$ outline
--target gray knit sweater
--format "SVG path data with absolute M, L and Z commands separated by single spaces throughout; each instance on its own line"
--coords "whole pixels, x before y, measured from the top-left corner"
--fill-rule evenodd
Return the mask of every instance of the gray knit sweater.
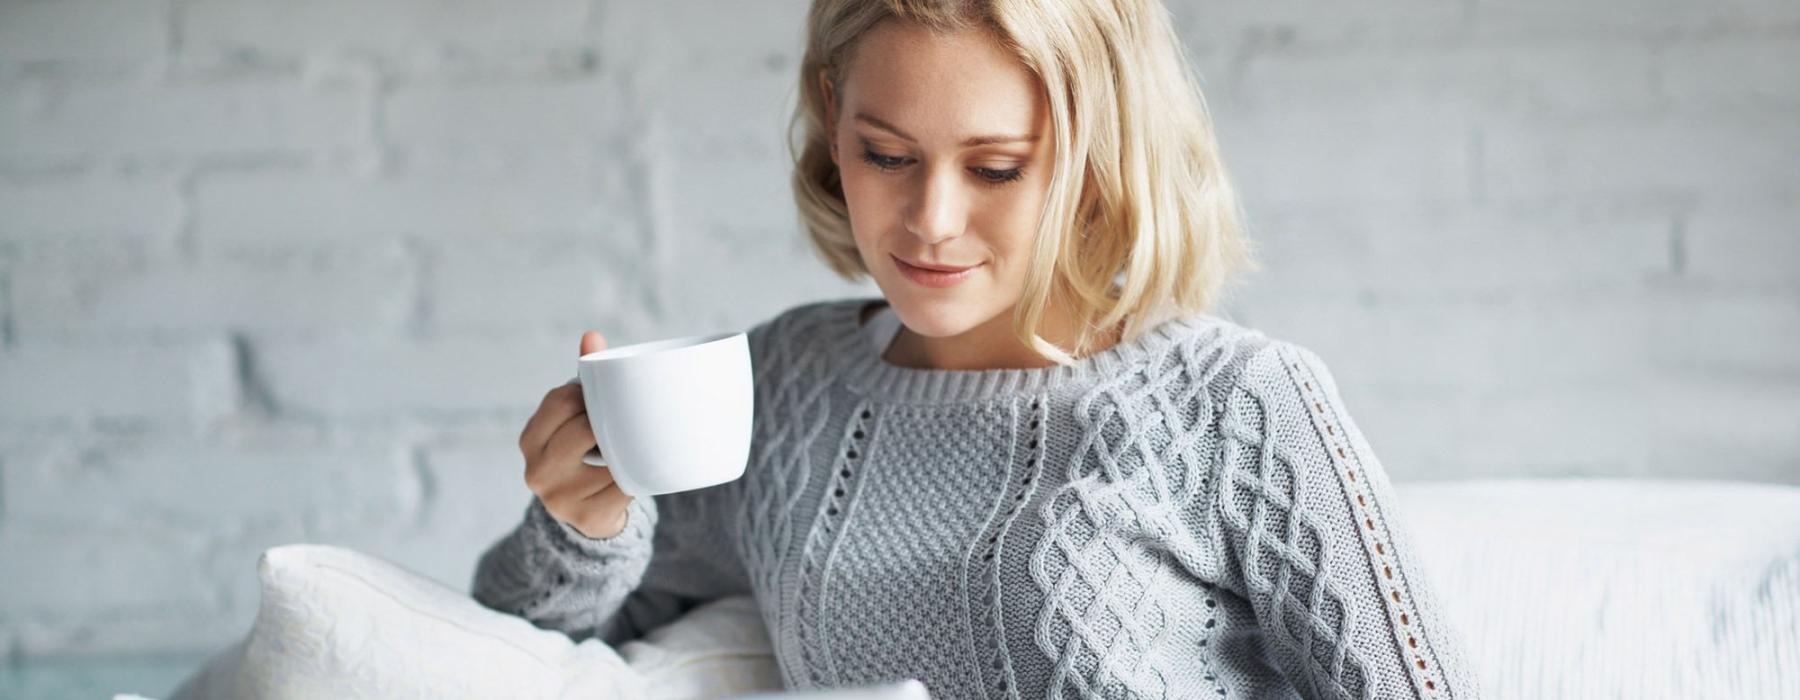
M 611 539 L 593 540 L 549 516 L 534 498 L 521 524 L 482 555 L 472 586 L 477 601 L 577 638 L 631 639 L 706 600 L 744 592 L 758 600 L 787 685 L 796 688 L 854 685 L 911 677 L 924 681 L 935 698 L 1476 698 L 1479 692 L 1457 635 L 1437 605 L 1383 468 L 1350 416 L 1324 363 L 1310 351 L 1206 313 L 1177 318 L 1071 366 L 976 371 L 905 368 L 885 362 L 860 312 L 878 299 L 846 299 L 796 306 L 749 330 L 756 391 L 754 443 L 744 478 L 707 489 L 633 500 L 626 529 Z

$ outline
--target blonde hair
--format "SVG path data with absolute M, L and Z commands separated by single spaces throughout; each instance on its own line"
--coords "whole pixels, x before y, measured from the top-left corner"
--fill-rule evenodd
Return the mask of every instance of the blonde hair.
M 1049 103 L 1056 160 L 1033 256 L 1012 322 L 1019 340 L 1044 357 L 1065 365 L 1097 345 L 1103 331 L 1125 321 L 1122 341 L 1128 342 L 1170 317 L 1212 309 L 1236 271 L 1258 269 L 1242 231 L 1240 204 L 1222 166 L 1204 98 L 1163 7 L 1155 0 L 815 0 L 809 13 L 797 108 L 789 125 L 788 148 L 795 161 L 791 187 L 813 248 L 833 271 L 850 282 L 868 274 L 853 238 L 839 175 L 830 153 L 826 98 L 818 77 L 823 70 L 842 96 L 842 78 L 861 34 L 889 17 L 944 32 L 974 29 L 989 31 L 1036 75 Z M 1053 296 L 1070 305 L 1082 325 L 1072 356 L 1036 332 Z

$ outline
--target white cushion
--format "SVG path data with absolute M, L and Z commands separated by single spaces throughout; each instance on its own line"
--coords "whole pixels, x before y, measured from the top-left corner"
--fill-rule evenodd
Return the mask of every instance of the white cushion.
M 1471 662 L 1490 699 L 1618 697 L 1645 698 L 1800 698 L 1800 488 L 1731 482 L 1579 479 L 1394 483 L 1404 525 L 1430 575 L 1446 617 L 1462 631 Z M 469 597 L 370 556 L 332 546 L 292 545 L 269 549 L 261 559 L 262 609 L 248 638 L 220 655 L 177 692 L 176 698 L 417 696 L 450 697 L 722 697 L 780 688 L 777 668 L 753 600 L 741 597 L 717 601 L 614 651 L 593 639 L 575 645 L 565 636 L 483 607 Z
M 1395 483 L 1395 495 L 1448 618 L 1464 632 L 1467 650 L 1489 698 L 1800 698 L 1800 488 L 1735 482 L 1600 479 L 1596 478 Z
M 760 617 L 751 598 L 731 597 L 695 609 L 679 620 L 615 650 L 594 638 L 574 643 L 563 633 L 537 628 L 524 619 L 488 609 L 468 596 L 380 559 L 342 548 L 322 545 L 288 545 L 269 549 L 260 558 L 261 602 L 258 616 L 247 638 L 223 652 L 176 691 L 173 697 L 194 700 L 221 698 L 480 697 L 559 698 L 724 697 L 780 688 L 780 678 Z

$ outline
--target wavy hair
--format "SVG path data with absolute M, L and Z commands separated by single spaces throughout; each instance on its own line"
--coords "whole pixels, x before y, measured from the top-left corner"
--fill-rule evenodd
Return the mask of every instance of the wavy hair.
M 794 165 L 791 183 L 801 219 L 814 250 L 835 273 L 853 283 L 868 274 L 853 238 L 839 173 L 831 158 L 822 72 L 839 87 L 860 37 L 878 23 L 892 18 L 946 33 L 971 29 L 989 31 L 1035 75 L 1050 108 L 1056 159 L 1021 300 L 1015 307 L 1012 326 L 1020 341 L 1046 358 L 1064 365 L 1089 353 L 1104 331 L 1125 320 L 1123 341 L 1128 342 L 1171 316 L 1208 311 L 1221 299 L 1236 273 L 1259 269 L 1243 231 L 1241 205 L 1223 167 L 1199 80 L 1185 59 L 1165 8 L 1156 0 L 815 0 L 809 11 L 796 110 L 788 126 L 788 146 Z M 1043 339 L 1037 329 L 1053 301 L 1072 307 L 1081 326 L 1072 353 Z

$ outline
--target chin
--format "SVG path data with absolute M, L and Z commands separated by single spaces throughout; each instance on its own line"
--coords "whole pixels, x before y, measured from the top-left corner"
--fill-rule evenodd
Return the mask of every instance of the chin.
M 1005 309 L 991 310 L 958 298 L 929 298 L 923 299 L 901 295 L 888 295 L 887 300 L 906 328 L 917 335 L 934 338 L 948 338 L 962 335 L 990 321 Z

